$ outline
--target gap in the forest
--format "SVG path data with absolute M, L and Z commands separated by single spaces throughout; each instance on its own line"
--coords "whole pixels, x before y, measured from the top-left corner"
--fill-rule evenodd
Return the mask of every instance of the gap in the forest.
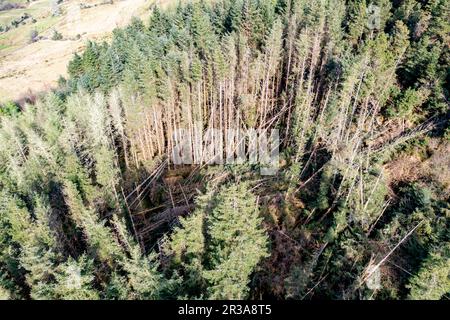
M 168 232 L 178 225 L 179 217 L 185 216 L 191 213 L 194 208 L 194 200 L 199 191 L 203 189 L 204 183 L 201 176 L 196 167 L 190 166 L 169 166 L 148 182 L 137 188 L 134 198 L 128 201 L 133 206 L 130 209 L 133 227 L 135 231 L 135 235 L 142 248 L 146 250 L 154 249 L 159 250 L 158 245 L 158 241 Z

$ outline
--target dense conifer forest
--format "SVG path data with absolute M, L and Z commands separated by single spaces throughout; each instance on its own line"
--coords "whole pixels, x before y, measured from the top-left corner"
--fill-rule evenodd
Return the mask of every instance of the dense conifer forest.
M 60 79 L 58 88 L 27 105 L 5 104 L 0 108 L 0 298 L 9 299 L 450 299 L 450 112 L 449 106 L 450 70 L 450 4 L 449 0 L 218 0 L 182 2 L 170 9 L 151 8 L 147 22 L 135 19 L 126 28 L 114 30 L 111 41 L 101 43 L 89 42 L 82 54 L 75 54 L 68 67 L 69 77 Z M 174 165 L 170 160 L 169 151 L 183 138 L 174 134 L 178 128 L 186 128 L 187 137 L 211 127 L 224 132 L 234 127 L 280 130 L 279 168 L 275 175 L 262 176 L 258 164 Z

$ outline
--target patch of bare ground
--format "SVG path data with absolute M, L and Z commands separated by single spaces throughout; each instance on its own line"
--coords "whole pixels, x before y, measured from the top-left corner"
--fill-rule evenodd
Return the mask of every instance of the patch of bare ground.
M 93 6 L 85 9 L 80 9 L 80 1 L 63 1 L 61 16 L 45 30 L 40 33 L 42 39 L 34 43 L 22 43 L 17 45 L 17 39 L 10 39 L 14 49 L 0 51 L 0 103 L 9 100 L 19 100 L 29 93 L 47 91 L 56 86 L 60 75 L 65 76 L 67 72 L 67 65 L 74 53 L 82 50 L 88 40 L 108 40 L 114 28 L 126 26 L 134 16 L 144 18 L 148 17 L 150 9 L 153 4 L 166 5 L 172 1 L 138 0 L 127 0 L 115 1 L 111 4 L 96 0 L 86 1 L 82 3 Z M 54 29 L 63 35 L 63 40 L 56 41 L 50 40 Z M 52 19 L 50 9 L 46 14 L 42 15 L 39 19 Z M 26 33 L 30 31 L 25 26 L 21 26 Z M 21 30 L 17 28 L 16 33 Z
M 443 192 L 442 197 L 446 198 L 450 196 L 450 142 L 433 138 L 428 142 L 427 153 L 431 155 L 423 160 L 417 152 L 411 155 L 402 155 L 387 164 L 385 168 L 387 170 L 388 182 L 389 186 L 396 186 L 401 182 L 424 181 L 432 181 L 439 186 Z

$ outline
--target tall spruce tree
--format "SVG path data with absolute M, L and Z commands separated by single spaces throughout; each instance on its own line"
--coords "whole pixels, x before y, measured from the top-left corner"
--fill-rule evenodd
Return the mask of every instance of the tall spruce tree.
M 448 243 L 444 245 L 441 244 L 439 248 L 432 251 L 427 259 L 423 262 L 419 271 L 414 277 L 412 277 L 408 286 L 410 290 L 409 299 L 416 300 L 438 300 L 450 292 L 450 246 Z

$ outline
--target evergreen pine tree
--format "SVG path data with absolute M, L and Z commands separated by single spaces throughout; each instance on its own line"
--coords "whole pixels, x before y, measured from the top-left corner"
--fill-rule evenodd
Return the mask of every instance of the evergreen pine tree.
M 65 300 L 95 300 L 99 299 L 99 295 L 98 291 L 94 289 L 93 284 L 94 280 L 93 269 L 93 262 L 85 256 L 81 256 L 76 260 L 70 257 L 65 263 L 60 265 L 56 270 L 55 277 L 55 282 L 51 287 L 51 291 L 54 299 Z
M 409 299 L 416 300 L 438 300 L 450 291 L 450 246 L 447 242 L 447 244 L 440 246 L 440 248 L 432 251 L 427 259 L 423 263 L 418 273 L 412 277 L 408 286 L 410 290 Z

